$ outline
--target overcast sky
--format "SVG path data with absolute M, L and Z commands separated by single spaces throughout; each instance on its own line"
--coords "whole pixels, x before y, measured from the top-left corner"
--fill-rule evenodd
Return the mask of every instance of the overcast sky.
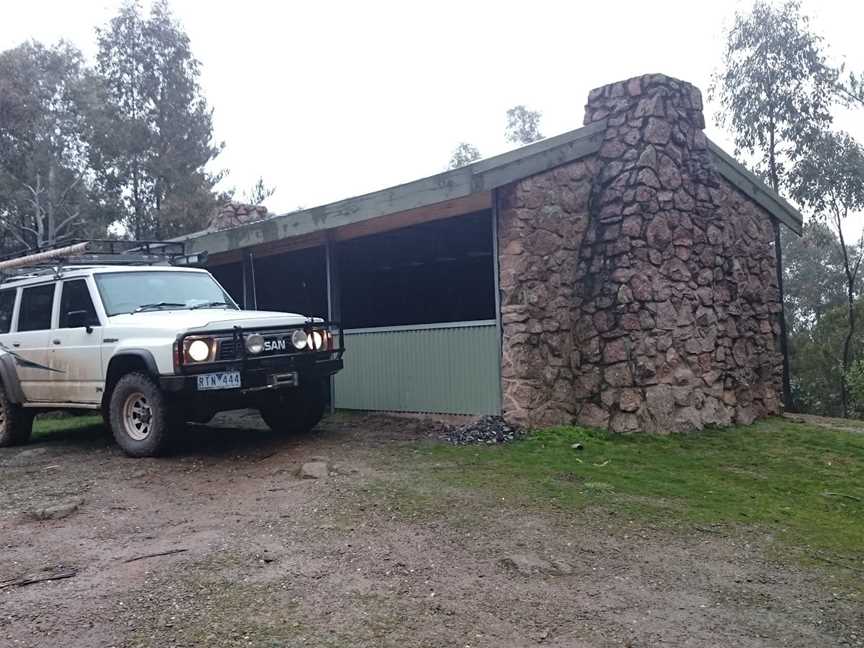
M 277 212 L 312 206 L 390 186 L 444 170 L 454 146 L 463 139 L 477 146 L 485 157 L 508 149 L 503 137 L 506 109 L 521 102 L 542 112 L 542 133 L 551 136 L 580 126 L 589 89 L 643 73 L 662 72 L 692 82 L 706 93 L 711 73 L 720 62 L 723 33 L 737 8 L 749 7 L 749 1 L 560 2 L 462 1 L 412 2 L 342 1 L 317 2 L 172 0 L 173 11 L 189 35 L 194 54 L 202 63 L 202 85 L 214 112 L 215 134 L 227 144 L 216 166 L 230 171 L 224 185 L 246 189 L 260 176 L 278 189 L 267 206 Z M 120 0 L 0 0 L 0 50 L 32 38 L 50 43 L 65 37 L 92 59 L 95 54 L 95 27 L 103 25 L 116 13 Z M 864 12 L 845 0 L 809 2 L 803 5 L 838 60 L 845 58 L 854 69 L 864 69 L 864 41 L 860 32 Z M 864 141 L 864 111 L 841 114 L 839 124 Z M 712 105 L 706 105 L 707 134 L 731 152 L 728 136 L 714 125 Z

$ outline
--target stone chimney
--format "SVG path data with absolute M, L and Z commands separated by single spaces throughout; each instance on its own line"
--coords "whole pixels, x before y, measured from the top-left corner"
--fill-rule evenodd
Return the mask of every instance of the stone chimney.
M 779 308 L 769 220 L 763 214 L 743 213 L 740 196 L 722 182 L 712 165 L 705 136 L 701 94 L 693 85 L 661 75 L 648 75 L 592 90 L 586 107 L 585 124 L 606 119 L 605 139 L 599 153 L 600 165 L 592 190 L 593 237 L 583 249 L 580 270 L 584 277 L 580 323 L 583 336 L 597 336 L 597 357 L 603 376 L 598 388 L 576 395 L 585 400 L 579 419 L 590 424 L 607 420 L 613 431 L 671 431 L 751 421 L 758 415 L 778 410 L 776 382 L 781 364 L 774 337 Z
M 662 75 L 647 75 L 592 90 L 586 108 L 585 123 L 606 122 L 604 140 L 597 156 L 519 182 L 504 192 L 499 217 L 503 345 L 504 414 L 534 425 L 574 422 L 623 432 L 638 431 L 670 432 L 751 421 L 760 416 L 779 412 L 782 359 L 778 350 L 780 306 L 774 268 L 773 225 L 769 215 L 739 193 L 715 171 L 705 138 L 701 94 L 693 85 Z M 544 345 L 545 335 L 532 339 L 532 331 L 553 331 L 554 345 Z
M 237 202 L 232 201 L 217 209 L 212 216 L 208 228 L 216 231 L 234 228 L 244 224 L 261 220 L 268 218 L 270 214 L 264 205 L 254 205 Z

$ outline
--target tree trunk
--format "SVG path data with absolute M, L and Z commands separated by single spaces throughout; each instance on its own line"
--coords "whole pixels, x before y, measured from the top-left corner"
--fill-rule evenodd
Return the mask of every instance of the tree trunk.
M 40 249 L 43 245 L 45 235 L 44 228 L 44 217 L 40 201 L 40 197 L 42 192 L 41 179 L 41 174 L 37 172 L 36 177 L 36 189 L 33 202 L 34 206 L 35 226 L 37 234 L 36 247 Z
M 769 178 L 774 192 L 779 194 L 779 178 L 777 173 L 776 156 L 775 125 L 774 127 L 773 121 L 769 126 Z
M 785 302 L 781 237 L 779 220 L 774 219 L 774 240 L 775 248 L 776 272 L 780 304 L 781 308 L 779 314 L 780 338 L 780 349 L 783 364 L 782 371 L 782 396 L 784 408 L 788 411 L 792 410 L 791 375 L 789 361 L 787 325 L 785 315 Z M 769 127 L 769 169 L 770 181 L 773 189 L 779 196 L 779 178 L 777 174 L 775 128 L 773 120 Z
M 137 164 L 133 166 L 132 174 L 133 180 L 133 202 L 134 226 L 135 239 L 137 240 L 141 239 L 141 208 L 139 182 Z
M 157 177 L 155 188 L 155 202 L 156 216 L 154 226 L 155 227 L 154 236 L 155 240 L 161 240 L 161 184 L 159 179 Z
M 841 401 L 843 418 L 849 416 L 847 375 L 851 365 L 851 343 L 854 335 L 856 322 L 854 308 L 854 281 L 855 277 L 852 271 L 842 230 L 842 222 L 839 214 L 835 214 L 836 226 L 841 247 L 843 253 L 844 269 L 847 281 L 847 308 L 848 326 L 843 346 L 841 386 Z
M 47 219 L 46 238 L 45 243 L 51 245 L 55 243 L 55 225 L 56 227 L 54 210 L 55 204 L 56 186 L 56 172 L 53 160 L 49 165 L 47 193 Z
M 843 416 L 848 417 L 849 413 L 847 375 L 851 366 L 851 343 L 854 335 L 856 323 L 855 318 L 853 293 L 851 286 L 848 291 L 848 327 L 847 334 L 844 341 L 843 354 L 843 369 L 841 399 L 843 410 Z

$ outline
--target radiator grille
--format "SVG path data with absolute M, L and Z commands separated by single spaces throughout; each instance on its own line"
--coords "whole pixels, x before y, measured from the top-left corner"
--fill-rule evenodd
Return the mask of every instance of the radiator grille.
M 238 357 L 238 351 L 234 339 L 224 339 L 219 341 L 219 347 L 217 353 L 216 360 L 230 360 Z

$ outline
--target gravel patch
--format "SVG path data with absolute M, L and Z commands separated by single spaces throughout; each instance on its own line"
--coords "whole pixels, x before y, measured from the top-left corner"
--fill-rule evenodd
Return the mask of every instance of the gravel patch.
M 464 425 L 447 429 L 444 435 L 445 440 L 454 445 L 484 444 L 491 445 L 510 442 L 524 436 L 528 432 L 524 428 L 507 422 L 502 416 L 489 416 L 482 417 Z

